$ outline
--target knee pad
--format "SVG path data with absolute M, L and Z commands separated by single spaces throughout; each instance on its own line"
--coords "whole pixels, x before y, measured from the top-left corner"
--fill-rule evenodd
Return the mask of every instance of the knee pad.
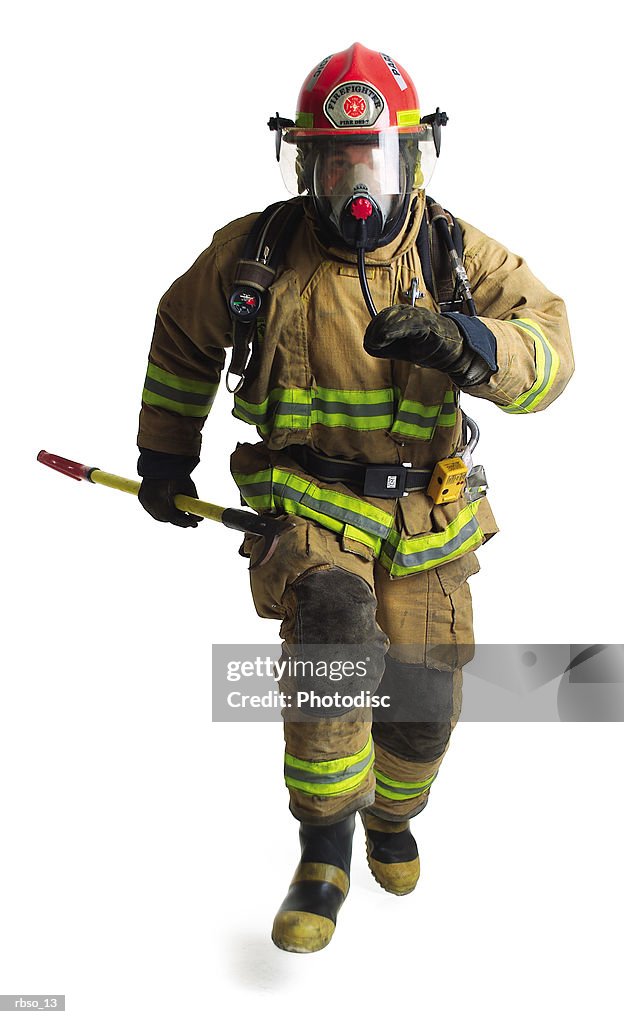
M 429 668 L 422 664 L 411 664 L 399 662 L 386 655 L 386 667 L 378 692 L 378 696 L 387 698 L 387 705 L 375 709 L 374 738 L 387 751 L 407 760 L 424 762 L 434 760 L 443 754 L 451 734 L 451 719 L 453 711 L 453 672 Z
M 324 699 L 325 706 L 303 707 L 304 712 L 325 717 L 333 717 L 351 710 L 340 702 L 345 695 L 360 693 L 371 695 L 376 691 L 384 671 L 384 656 L 388 641 L 375 619 L 377 602 L 368 584 L 358 576 L 340 568 L 310 571 L 290 587 L 295 604 L 295 644 L 287 644 L 289 657 L 294 667 L 286 673 L 298 691 L 311 691 L 319 700 Z M 336 696 L 338 702 L 331 706 L 327 698 Z
M 372 733 L 374 743 L 384 750 L 406 761 L 425 763 L 434 761 L 441 757 L 446 749 L 451 735 L 451 723 L 387 723 L 373 722 Z
M 297 609 L 297 642 L 304 644 L 340 643 L 345 644 L 360 644 L 383 635 L 376 622 L 375 616 L 377 605 L 376 599 L 367 583 L 359 576 L 339 568 L 317 570 L 307 573 L 290 587 L 296 597 Z

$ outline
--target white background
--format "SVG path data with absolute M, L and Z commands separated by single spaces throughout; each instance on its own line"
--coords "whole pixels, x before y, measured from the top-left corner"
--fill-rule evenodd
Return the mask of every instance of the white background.
M 210 724 L 210 643 L 276 641 L 278 626 L 255 618 L 237 536 L 209 523 L 187 532 L 156 524 L 127 496 L 67 480 L 35 462 L 40 447 L 129 477 L 135 473 L 137 414 L 156 304 L 161 294 L 209 243 L 217 227 L 284 195 L 266 122 L 275 110 L 291 116 L 302 79 L 321 58 L 357 40 L 390 53 L 415 79 L 424 113 L 439 105 L 451 115 L 431 191 L 448 208 L 525 256 L 534 272 L 567 300 L 578 372 L 560 401 L 543 415 L 511 418 L 472 400 L 501 534 L 481 552 L 482 572 L 473 582 L 478 640 L 501 643 L 614 643 L 621 640 L 620 250 L 619 36 L 606 5 L 462 3 L 396 5 L 317 3 L 311 6 L 142 2 L 17 4 L 3 25 L 3 479 L 4 670 L 0 702 L 0 993 L 65 992 L 71 1021 L 206 1021 L 217 1012 L 299 1022 L 380 1015 L 435 1020 L 619 1020 L 622 894 L 621 725 L 460 725 L 426 813 L 416 823 L 424 873 L 416 893 L 400 900 L 383 893 L 366 872 L 361 832 L 356 835 L 352 890 L 330 948 L 312 957 L 288 956 L 269 943 L 271 921 L 297 860 L 296 828 L 281 781 L 281 727 Z M 197 482 L 201 497 L 226 505 L 238 503 L 227 460 L 236 440 L 254 440 L 253 431 L 232 418 L 223 388 L 207 425 Z

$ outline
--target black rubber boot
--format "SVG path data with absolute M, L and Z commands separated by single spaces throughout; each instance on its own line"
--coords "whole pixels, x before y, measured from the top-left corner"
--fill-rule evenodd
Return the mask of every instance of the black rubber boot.
M 285 898 L 275 918 L 272 933 L 273 942 L 284 951 L 305 953 L 320 950 L 328 944 L 334 933 L 337 915 L 349 890 L 352 841 L 355 822 L 355 813 L 345 819 L 328 827 L 300 823 L 301 858 Z
M 391 822 L 378 818 L 369 811 L 362 811 L 361 815 L 366 834 L 366 842 L 367 858 L 370 869 L 377 882 L 387 891 L 397 895 L 406 895 L 415 888 L 420 874 L 420 861 L 416 842 L 410 830 L 409 821 Z

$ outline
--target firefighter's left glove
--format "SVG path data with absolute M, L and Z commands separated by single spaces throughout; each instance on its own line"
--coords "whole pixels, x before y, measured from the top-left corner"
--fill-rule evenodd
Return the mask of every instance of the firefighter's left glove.
M 364 339 L 364 349 L 369 355 L 396 360 L 403 360 L 420 366 L 445 372 L 459 388 L 472 387 L 488 381 L 493 371 L 484 358 L 468 344 L 462 331 L 454 320 L 421 307 L 399 304 L 384 309 L 373 318 L 367 328 Z
M 181 494 L 196 498 L 198 497 L 196 488 L 190 476 L 185 476 L 178 479 L 156 479 L 145 477 L 142 481 L 138 496 L 142 506 L 153 518 L 160 522 L 167 522 L 183 528 L 195 527 L 202 521 L 202 517 L 181 511 L 174 504 L 174 495 Z

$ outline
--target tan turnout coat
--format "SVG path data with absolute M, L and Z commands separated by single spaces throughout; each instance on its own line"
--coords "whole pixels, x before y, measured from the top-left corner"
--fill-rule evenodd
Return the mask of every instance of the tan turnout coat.
M 232 456 L 232 472 L 247 503 L 259 511 L 287 512 L 313 519 L 340 535 L 350 551 L 372 549 L 393 578 L 447 563 L 478 547 L 497 531 L 487 498 L 472 503 L 465 494 L 450 504 L 435 505 L 423 490 L 395 499 L 365 497 L 343 484 L 317 481 L 282 450 L 287 446 L 305 444 L 331 457 L 378 463 L 408 463 L 427 470 L 459 449 L 461 435 L 460 394 L 445 373 L 367 355 L 361 343 L 369 318 L 361 292 L 354 254 L 321 245 L 307 211 L 287 248 L 284 268 L 273 284 L 259 320 L 258 340 L 244 385 L 234 399 L 234 415 L 257 428 L 262 441 L 241 443 Z M 228 303 L 237 264 L 257 213 L 225 225 L 187 272 L 174 282 L 160 301 L 149 359 L 138 438 L 139 445 L 159 452 L 199 455 L 202 429 L 233 339 Z M 498 370 L 488 382 L 467 392 L 497 405 L 508 414 L 542 411 L 564 390 L 574 367 L 564 302 L 533 276 L 525 261 L 467 223 L 458 220 L 464 237 L 464 261 L 478 315 L 496 337 Z M 367 273 L 376 309 L 404 301 L 414 276 L 425 291 L 416 240 L 425 206 L 424 192 L 416 193 L 406 227 L 394 242 L 367 255 Z M 428 291 L 418 303 L 437 311 L 436 299 Z

